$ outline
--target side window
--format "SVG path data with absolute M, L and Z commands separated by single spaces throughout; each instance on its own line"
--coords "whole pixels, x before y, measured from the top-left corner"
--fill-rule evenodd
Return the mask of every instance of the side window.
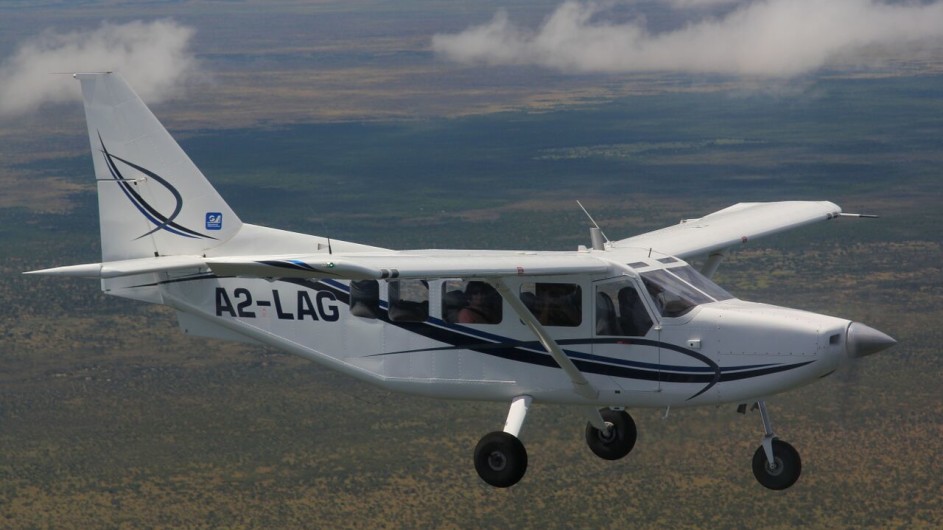
M 389 282 L 388 292 L 389 300 L 389 317 L 391 321 L 402 322 L 421 322 L 427 320 L 429 309 L 429 302 L 428 283 L 421 280 L 398 280 Z
M 451 323 L 476 324 L 497 324 L 503 320 L 501 295 L 489 284 L 481 281 L 450 280 L 443 283 L 442 304 L 442 316 L 445 321 Z
M 603 284 L 597 288 L 596 297 L 596 335 L 645 336 L 653 325 L 651 318 L 645 307 L 639 294 L 635 287 L 627 281 Z
M 620 289 L 618 293 L 619 321 L 621 329 L 623 335 L 632 336 L 645 336 L 651 328 L 653 323 L 647 311 L 637 290 L 633 286 L 628 286 Z
M 573 327 L 579 326 L 582 322 L 582 294 L 581 287 L 576 284 L 554 283 L 524 283 L 521 288 L 521 299 L 542 325 Z
M 380 305 L 379 288 L 379 282 L 375 280 L 350 281 L 350 313 L 359 317 L 374 319 L 378 318 Z

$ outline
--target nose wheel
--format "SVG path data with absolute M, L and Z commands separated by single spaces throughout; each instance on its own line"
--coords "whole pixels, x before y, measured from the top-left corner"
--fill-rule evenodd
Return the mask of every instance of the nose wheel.
M 797 481 L 801 473 L 801 460 L 798 452 L 788 443 L 774 438 L 771 442 L 774 456 L 772 462 L 768 460 L 765 449 L 762 445 L 758 448 L 753 457 L 752 466 L 755 477 L 764 487 L 774 490 L 782 490 L 790 487 Z
M 762 443 L 753 456 L 752 465 L 754 475 L 760 484 L 767 488 L 774 490 L 784 490 L 793 485 L 798 479 L 801 473 L 801 460 L 798 452 L 792 445 L 777 438 L 773 432 L 768 412 L 764 401 L 758 401 L 757 405 L 760 411 L 765 433 Z

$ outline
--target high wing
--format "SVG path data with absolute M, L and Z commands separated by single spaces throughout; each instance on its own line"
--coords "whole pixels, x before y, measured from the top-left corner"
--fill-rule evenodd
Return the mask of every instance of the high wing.
M 361 253 L 319 253 L 295 255 L 255 255 L 208 257 L 185 255 L 132 259 L 45 269 L 31 274 L 107 278 L 155 272 L 208 267 L 215 275 L 273 278 L 401 279 L 466 278 L 495 278 L 526 275 L 559 275 L 604 272 L 610 265 L 592 253 L 552 252 L 428 250 L 424 251 Z M 697 219 L 687 219 L 676 225 L 614 242 L 611 250 L 638 249 L 685 259 L 729 248 L 751 240 L 841 216 L 841 208 L 834 203 L 823 201 L 786 201 L 765 203 L 739 203 Z
M 739 203 L 697 219 L 687 219 L 676 225 L 614 242 L 611 248 L 618 249 L 632 248 L 650 250 L 684 259 L 707 254 L 745 243 L 750 240 L 782 232 L 816 222 L 833 219 L 841 215 L 841 208 L 834 203 L 823 201 L 785 201 L 764 203 Z
M 217 275 L 261 277 L 313 277 L 347 279 L 378 279 L 493 278 L 528 275 L 555 275 L 604 272 L 608 267 L 608 263 L 588 255 L 575 255 L 571 253 L 460 252 L 448 251 L 415 251 L 362 255 L 353 254 L 339 255 L 320 254 L 296 257 L 265 257 L 253 256 L 206 259 L 207 264 Z
M 588 274 L 604 272 L 609 266 L 607 262 L 587 254 L 544 252 L 515 252 L 451 251 L 441 250 L 361 254 L 357 253 L 335 254 L 321 253 L 306 255 L 261 255 L 206 258 L 199 256 L 169 256 L 77 265 L 34 271 L 27 274 L 96 278 L 113 278 L 147 273 L 199 268 L 207 268 L 218 276 L 233 276 L 263 278 L 327 278 L 351 280 L 378 279 L 495 278 L 513 276 Z

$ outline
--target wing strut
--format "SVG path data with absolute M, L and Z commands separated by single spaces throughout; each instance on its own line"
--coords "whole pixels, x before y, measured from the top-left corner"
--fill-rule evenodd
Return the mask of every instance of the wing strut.
M 721 262 L 725 256 L 725 248 L 711 253 L 710 253 L 700 272 L 706 277 L 711 278 L 716 272 Z
M 551 356 L 570 378 L 577 394 L 593 401 L 598 398 L 599 392 L 585 377 L 570 359 L 566 355 L 555 341 L 526 306 L 507 286 L 499 277 L 498 279 L 489 280 L 492 284 L 515 311 L 519 317 L 532 331 Z

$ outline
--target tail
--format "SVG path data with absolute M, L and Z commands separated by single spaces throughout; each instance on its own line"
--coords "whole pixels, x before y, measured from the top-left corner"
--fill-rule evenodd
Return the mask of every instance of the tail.
M 114 72 L 74 75 L 81 83 L 98 193 L 102 254 L 102 262 L 150 257 L 200 254 L 227 241 L 239 231 L 242 222 L 122 77 Z

